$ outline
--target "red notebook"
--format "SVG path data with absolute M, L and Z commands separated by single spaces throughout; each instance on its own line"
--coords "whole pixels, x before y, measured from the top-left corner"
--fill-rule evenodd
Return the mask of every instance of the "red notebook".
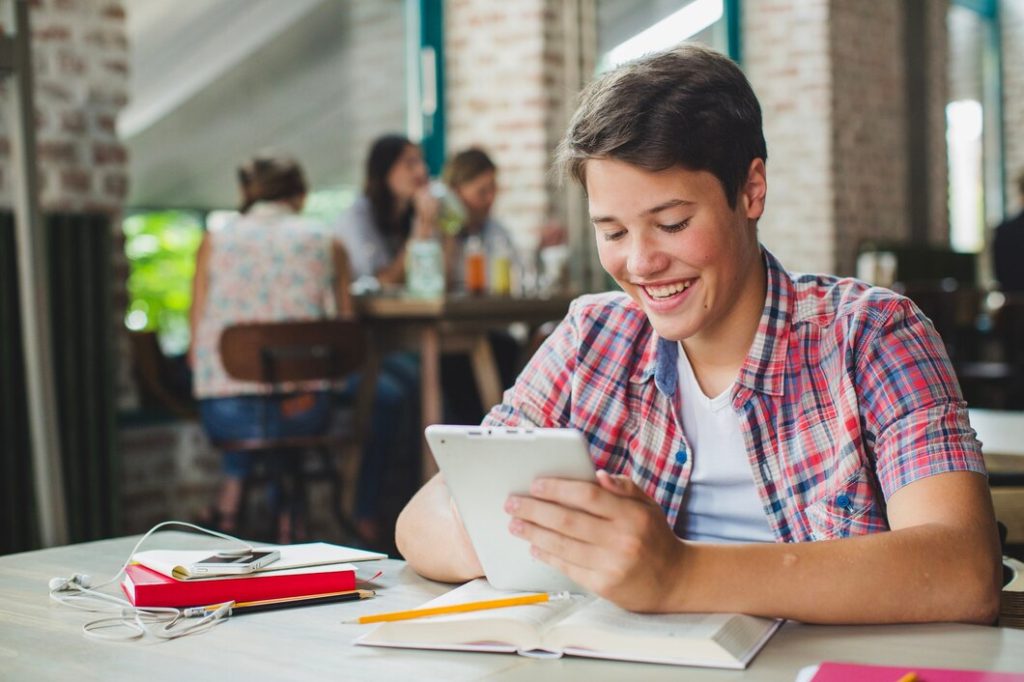
M 204 579 L 178 580 L 152 570 L 139 564 L 131 564 L 126 567 L 126 574 L 120 585 L 130 602 L 139 607 L 165 606 L 170 607 L 198 606 L 233 601 L 243 602 L 331 593 L 353 590 L 356 584 L 355 569 L 351 564 L 338 564 L 331 566 L 318 566 L 244 576 Z
M 908 673 L 915 673 L 918 682 L 1024 682 L 1024 674 L 997 672 L 928 668 L 912 666 L 905 667 L 882 666 L 837 662 L 823 662 L 811 679 L 814 682 L 896 682 Z

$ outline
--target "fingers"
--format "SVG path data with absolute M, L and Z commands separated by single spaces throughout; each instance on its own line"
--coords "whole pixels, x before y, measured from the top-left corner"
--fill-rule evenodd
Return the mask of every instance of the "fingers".
M 602 470 L 597 473 L 598 486 L 591 482 L 552 478 L 537 478 L 531 485 L 529 493 L 531 497 L 556 503 L 562 506 L 583 510 L 595 516 L 606 518 L 615 518 L 623 512 L 622 503 L 628 499 L 645 501 L 649 499 L 627 476 L 612 475 Z
M 540 529 L 555 529 L 555 534 L 568 538 L 592 543 L 594 538 L 599 536 L 608 523 L 607 519 L 595 516 L 587 512 L 558 504 L 536 499 L 513 496 L 506 501 L 505 510 L 514 517 L 509 526 L 514 534 L 533 542 L 532 528 L 525 528 L 530 532 L 529 537 L 523 532 L 524 524 Z
M 513 518 L 509 524 L 509 529 L 512 534 L 531 544 L 531 554 L 545 562 L 550 563 L 549 559 L 554 558 L 562 563 L 579 567 L 601 566 L 604 562 L 600 558 L 602 551 L 600 547 L 594 544 L 530 522 L 520 518 Z

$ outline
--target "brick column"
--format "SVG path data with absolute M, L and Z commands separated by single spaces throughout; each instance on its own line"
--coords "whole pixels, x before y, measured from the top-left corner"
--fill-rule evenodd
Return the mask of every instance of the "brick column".
M 596 47 L 592 0 L 523 0 L 502 4 L 487 0 L 449 0 L 445 6 L 447 145 L 449 153 L 474 145 L 481 146 L 492 156 L 499 169 L 499 194 L 494 212 L 508 226 L 521 250 L 532 250 L 536 243 L 536 230 L 550 215 L 565 219 L 567 208 L 566 194 L 549 174 L 549 165 L 583 80 L 592 73 Z
M 767 213 L 761 224 L 761 238 L 791 269 L 853 274 L 858 244 L 864 239 L 903 240 L 910 238 L 908 155 L 908 105 L 903 4 L 891 0 L 866 3 L 837 0 L 749 0 L 743 4 L 744 67 L 763 105 L 769 156 L 769 195 Z M 948 241 L 945 147 L 945 0 L 925 5 L 922 33 L 927 81 L 924 87 L 928 115 L 923 149 L 927 159 L 927 178 L 914 181 L 928 193 L 924 200 L 928 234 L 934 244 Z
M 122 322 L 127 271 L 121 240 L 120 213 L 128 186 L 126 149 L 116 137 L 115 124 L 118 113 L 127 103 L 128 73 L 128 48 L 125 32 L 125 12 L 121 0 L 32 0 L 30 12 L 37 120 L 37 153 L 42 211 L 97 212 L 110 214 L 115 239 L 114 318 L 110 323 L 117 328 L 118 357 L 128 357 Z M 12 207 L 12 173 L 9 149 L 6 90 L 0 92 L 0 208 Z M 127 361 L 119 369 L 116 386 L 119 396 L 131 403 L 133 393 Z

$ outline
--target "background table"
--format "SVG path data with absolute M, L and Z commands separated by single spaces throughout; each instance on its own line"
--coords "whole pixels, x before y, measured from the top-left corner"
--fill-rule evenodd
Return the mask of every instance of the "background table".
M 365 573 L 384 570 L 377 582 L 378 598 L 367 601 L 308 607 L 237 616 L 205 633 L 167 642 L 105 643 L 84 638 L 80 625 L 96 617 L 49 601 L 46 584 L 51 577 L 86 571 L 97 580 L 116 570 L 138 538 L 121 538 L 0 557 L 0 680 L 109 679 L 149 682 L 193 680 L 244 681 L 269 679 L 424 680 L 477 680 L 533 682 L 651 680 L 751 680 L 792 682 L 800 668 L 828 659 L 893 665 L 976 668 L 1004 671 L 1024 671 L 1024 631 L 957 624 L 898 626 L 815 626 L 787 623 L 770 641 L 745 672 L 571 658 L 540 660 L 513 655 L 389 649 L 352 646 L 351 641 L 372 626 L 344 625 L 340 622 L 358 614 L 416 606 L 452 587 L 418 578 L 403 562 L 393 560 L 364 563 Z M 146 548 L 216 547 L 224 543 L 185 533 L 161 533 L 147 541 Z
M 499 374 L 488 339 L 488 331 L 508 328 L 513 323 L 520 322 L 534 328 L 550 320 L 559 320 L 564 317 L 573 298 L 571 294 L 558 294 L 547 297 L 523 298 L 492 296 L 455 295 L 434 299 L 420 299 L 396 295 L 362 296 L 355 299 L 357 314 L 367 327 L 371 338 L 371 350 L 379 356 L 370 363 L 375 367 L 381 353 L 399 349 L 419 351 L 421 359 L 421 427 L 441 422 L 443 401 L 440 372 L 440 357 L 443 352 L 464 352 L 469 354 L 479 394 L 485 410 L 501 401 L 502 389 Z M 422 479 L 426 482 L 436 471 L 435 464 L 424 444 L 422 464 Z

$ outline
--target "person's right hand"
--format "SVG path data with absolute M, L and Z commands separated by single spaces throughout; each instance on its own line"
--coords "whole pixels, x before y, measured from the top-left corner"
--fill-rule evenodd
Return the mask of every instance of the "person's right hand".
M 440 206 L 439 200 L 431 193 L 429 185 L 425 185 L 417 190 L 413 197 L 413 204 L 415 216 L 412 238 L 430 238 L 436 236 L 438 215 Z

